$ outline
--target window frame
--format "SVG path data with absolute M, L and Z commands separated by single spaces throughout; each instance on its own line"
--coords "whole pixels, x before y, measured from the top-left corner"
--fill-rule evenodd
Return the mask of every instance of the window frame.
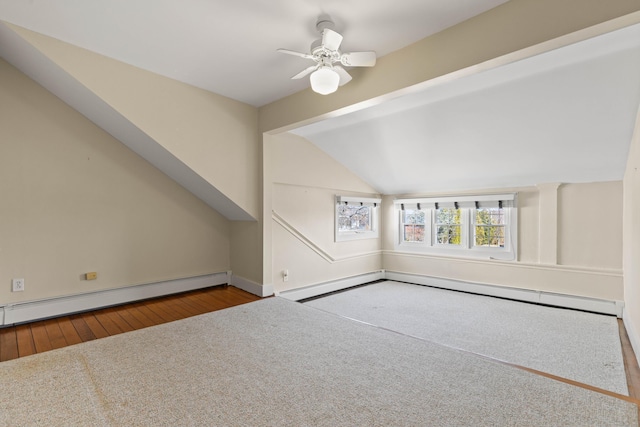
M 337 242 L 379 238 L 379 210 L 382 199 L 344 196 L 336 196 L 334 211 L 334 241 Z M 367 207 L 371 210 L 369 214 L 371 230 L 339 230 L 339 207 L 345 204 L 356 207 Z
M 517 260 L 517 231 L 518 223 L 517 194 L 467 196 L 417 199 L 398 199 L 394 201 L 395 216 L 397 223 L 395 241 L 395 251 L 421 252 L 427 254 L 474 258 L 485 258 L 508 261 Z M 505 225 L 504 247 L 487 247 L 475 245 L 475 230 L 477 209 L 487 207 L 502 207 Z M 461 229 L 461 245 L 437 244 L 436 208 L 441 207 L 452 208 L 456 206 L 460 209 Z M 420 210 L 425 212 L 425 236 L 423 242 L 411 242 L 403 241 L 403 209 Z M 502 200 L 505 199 L 504 206 Z

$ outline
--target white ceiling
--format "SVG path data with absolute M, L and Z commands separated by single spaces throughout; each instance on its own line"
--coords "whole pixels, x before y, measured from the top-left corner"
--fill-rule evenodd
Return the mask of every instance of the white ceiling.
M 635 26 L 489 71 L 446 83 L 361 111 L 310 125 L 296 130 L 384 194 L 418 193 L 526 186 L 549 182 L 580 182 L 617 180 L 623 177 L 631 134 L 640 99 L 640 25 Z M 372 50 L 384 55 L 505 2 L 501 0 L 349 0 L 270 0 L 188 0 L 180 2 L 165 0 L 55 0 L 0 0 L 0 19 L 141 68 L 259 107 L 308 87 L 308 79 L 293 82 L 290 77 L 309 65 L 304 59 L 276 53 L 279 47 L 305 52 L 317 36 L 314 27 L 318 15 L 330 13 L 344 38 L 344 51 Z M 0 55 L 6 59 L 231 219 L 247 219 L 247 214 L 166 153 L 97 98 L 66 76 L 46 72 L 46 60 L 0 24 Z
M 438 192 L 528 186 L 549 182 L 572 183 L 619 180 L 623 178 L 635 120 L 640 102 L 640 24 L 504 66 L 440 85 L 347 115 L 299 128 L 293 132 L 309 140 L 354 172 L 383 194 Z
M 114 59 L 256 106 L 261 106 L 308 87 L 308 79 L 293 81 L 289 78 L 311 64 L 308 60 L 277 53 L 275 49 L 284 48 L 306 52 L 318 35 L 314 26 L 320 14 L 329 14 L 336 25 L 335 30 L 344 36 L 342 51 L 374 50 L 382 56 L 501 4 L 508 0 L 351 0 L 347 2 L 343 0 L 115 0 L 0 0 L 0 21 L 5 21 L 101 54 Z

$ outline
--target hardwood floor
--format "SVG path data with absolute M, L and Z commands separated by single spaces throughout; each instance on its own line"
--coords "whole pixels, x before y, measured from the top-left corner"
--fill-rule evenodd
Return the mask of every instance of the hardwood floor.
M 92 340 L 185 318 L 234 306 L 261 299 L 259 297 L 231 286 L 216 286 L 209 288 L 141 301 L 109 308 L 8 327 L 0 329 L 0 362 L 26 356 Z
M 627 382 L 630 396 L 640 400 L 640 367 L 638 363 L 625 327 L 622 319 L 618 319 L 618 324 L 624 363 L 626 376 L 627 376 Z

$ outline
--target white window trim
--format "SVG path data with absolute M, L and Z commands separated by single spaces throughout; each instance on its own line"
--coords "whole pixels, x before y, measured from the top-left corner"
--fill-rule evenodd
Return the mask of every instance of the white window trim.
M 429 198 L 398 199 L 394 200 L 395 216 L 397 223 L 395 239 L 395 250 L 400 251 L 415 252 L 456 257 L 493 259 L 507 261 L 517 260 L 517 254 L 518 244 L 517 240 L 518 214 L 516 193 L 506 194 Z M 505 247 L 477 247 L 473 245 L 475 209 L 476 202 L 480 203 L 480 207 L 495 204 L 500 201 L 504 204 L 506 218 L 505 235 Z M 457 203 L 461 209 L 463 233 L 462 244 L 457 246 L 436 244 L 434 221 L 434 215 L 436 203 L 440 206 L 453 206 Z M 408 209 L 419 209 L 425 212 L 425 237 L 424 242 L 403 242 L 401 205 Z
M 369 198 L 346 196 L 341 196 L 336 196 L 334 211 L 334 233 L 335 242 L 339 242 L 366 239 L 373 239 L 379 237 L 379 210 L 381 202 L 381 199 L 377 198 Z M 344 203 L 367 206 L 371 206 L 371 226 L 372 230 L 364 231 L 340 231 L 338 227 L 338 209 L 339 205 Z

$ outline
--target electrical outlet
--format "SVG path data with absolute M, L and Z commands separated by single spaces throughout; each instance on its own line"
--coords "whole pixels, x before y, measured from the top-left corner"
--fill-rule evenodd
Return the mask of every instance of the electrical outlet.
M 288 270 L 284 270 L 283 273 L 282 278 L 283 276 L 283 281 L 286 282 L 288 281 L 289 277 L 289 272 Z
M 25 282 L 24 278 L 17 278 L 12 280 L 12 291 L 15 292 L 19 292 L 24 291 L 25 283 Z

